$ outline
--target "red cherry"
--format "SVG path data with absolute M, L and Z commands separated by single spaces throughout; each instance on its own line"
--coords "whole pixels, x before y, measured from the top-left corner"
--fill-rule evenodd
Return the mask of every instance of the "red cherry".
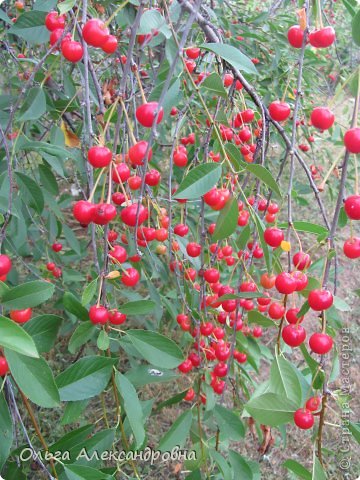
M 103 306 L 100 306 L 94 305 L 90 307 L 89 312 L 89 317 L 90 321 L 94 324 L 106 324 L 109 318 L 109 314 L 107 309 Z
M 297 316 L 300 310 L 300 309 L 295 307 L 290 309 L 286 312 L 286 318 L 289 324 L 298 324 L 302 322 L 304 318 L 304 316 L 301 316 L 299 319 Z
M 51 248 L 53 248 L 51 249 L 55 252 L 58 252 L 62 250 L 63 245 L 60 243 L 54 243 Z
M 9 367 L 6 358 L 2 356 L 0 356 L 0 376 L 2 377 L 6 375 L 9 371 Z
M 310 410 L 311 412 L 319 410 L 322 403 L 322 398 L 319 396 L 315 396 L 309 398 L 306 403 L 306 409 Z
M 285 312 L 285 307 L 279 303 L 275 302 L 274 302 L 270 304 L 268 311 L 269 317 L 275 320 L 279 320 L 280 319 L 284 316 Z
M 132 190 L 137 190 L 141 187 L 142 181 L 141 177 L 136 175 L 129 178 L 128 181 L 129 188 Z
M 226 363 L 222 362 L 220 362 L 214 366 L 213 372 L 216 377 L 224 377 L 226 376 L 228 371 L 228 367 Z
M 185 401 L 190 401 L 188 402 L 192 401 L 195 397 L 195 392 L 191 387 L 187 392 L 184 398 Z
M 241 352 L 235 350 L 234 352 L 234 356 L 235 360 L 236 360 L 240 363 L 245 363 L 247 360 L 247 355 L 245 353 Z
M 345 133 L 344 138 L 344 143 L 347 150 L 351 153 L 357 154 L 360 153 L 360 127 L 355 127 L 350 129 Z
M 117 205 L 122 205 L 125 201 L 125 195 L 123 193 L 119 192 L 114 192 L 112 195 L 112 202 L 116 204 Z
M 188 358 L 191 362 L 194 367 L 199 367 L 201 363 L 201 359 L 199 355 L 197 353 L 193 352 L 188 355 Z
M 316 311 L 320 311 L 325 310 L 331 307 L 333 303 L 333 297 L 332 293 L 328 290 L 324 289 L 315 289 L 310 292 L 308 298 L 308 302 L 311 308 Z
M 312 334 L 309 340 L 309 345 L 311 349 L 314 353 L 321 354 L 321 355 L 326 354 L 331 350 L 333 345 L 333 341 L 332 337 L 324 333 L 316 333 Z
M 95 168 L 102 168 L 108 166 L 111 162 L 112 158 L 112 154 L 111 150 L 107 147 L 103 146 L 94 146 L 89 149 L 87 157 L 88 158 L 88 162 Z
M 109 242 L 112 243 L 117 240 L 118 237 L 118 233 L 117 232 L 113 230 L 109 230 L 108 233 L 107 237 Z
M 56 267 L 52 272 L 52 275 L 56 278 L 60 278 L 62 275 L 62 270 L 60 268 Z
M 127 259 L 127 254 L 126 250 L 123 246 L 119 245 L 115 245 L 113 249 L 109 252 L 109 256 L 112 260 L 113 263 L 119 262 L 120 263 L 124 263 Z
M 129 157 L 132 164 L 137 165 L 143 165 L 145 159 L 146 151 L 148 147 L 148 142 L 144 141 L 139 141 L 141 142 L 138 142 L 129 149 Z M 148 161 L 151 161 L 152 155 L 152 150 L 150 147 L 148 154 Z
M 65 15 L 60 15 L 55 11 L 51 11 L 46 15 L 45 20 L 45 25 L 48 30 L 52 32 L 53 31 L 57 29 L 62 29 L 62 31 L 65 27 L 65 22 L 66 18 Z
M 106 203 L 100 203 L 95 205 L 94 211 L 94 215 L 93 220 L 95 224 L 100 225 L 105 225 L 112 221 L 116 216 L 117 213 L 116 208 L 114 205 Z
M 317 107 L 312 110 L 311 117 L 310 117 L 312 125 L 316 128 L 322 130 L 326 130 L 328 129 L 334 124 L 335 118 L 334 114 L 331 112 L 329 108 L 325 107 Z
M 351 259 L 355 259 L 360 257 L 360 238 L 358 237 L 353 237 L 345 241 L 343 248 L 343 253 L 344 251 L 345 256 Z
M 134 227 L 136 224 L 136 219 L 138 210 L 139 208 L 138 225 L 140 225 L 145 221 L 146 221 L 149 215 L 148 209 L 142 205 L 137 203 L 135 203 L 126 207 L 121 211 L 120 216 L 122 220 L 126 225 Z
M 309 42 L 313 47 L 320 48 L 326 48 L 333 44 L 335 40 L 335 31 L 332 26 L 327 26 L 327 27 L 317 30 L 315 30 L 309 34 Z
M 216 394 L 221 395 L 224 391 L 226 387 L 226 384 L 224 380 L 217 379 L 216 381 L 212 382 L 211 386 Z
M 220 275 L 219 271 L 215 268 L 210 268 L 204 271 L 204 279 L 209 283 L 215 283 L 219 281 Z
M 304 33 L 300 26 L 298 25 L 294 25 L 288 30 L 287 37 L 289 42 L 292 47 L 297 48 L 301 48 L 302 46 L 303 41 Z
M 213 325 L 211 322 L 205 322 L 207 323 L 202 323 L 200 327 L 200 331 L 202 335 L 207 336 L 211 335 L 211 334 L 213 331 L 214 326 Z
M 95 205 L 90 202 L 83 200 L 79 200 L 81 201 L 76 202 L 73 207 L 73 215 L 76 220 L 81 224 L 86 226 L 87 225 L 91 222 L 94 216 L 95 206 Z
M 297 285 L 297 281 L 296 280 L 290 273 L 286 272 L 279 273 L 276 278 L 275 285 L 275 286 L 279 293 L 288 295 L 292 293 L 296 290 Z
M 227 345 L 223 345 L 219 344 L 215 347 L 215 354 L 216 358 L 220 361 L 226 361 L 230 356 L 230 349 Z
M 200 48 L 192 47 L 191 48 L 187 48 L 185 51 L 186 56 L 191 59 L 196 59 L 199 57 L 200 53 Z
M 174 164 L 180 168 L 185 167 L 187 164 L 188 160 L 186 148 L 185 148 L 181 146 L 174 150 L 173 160 Z
M 360 195 L 350 195 L 345 201 L 344 204 L 344 208 L 347 215 L 350 219 L 355 220 L 360 220 Z
M 272 247 L 275 248 L 279 247 L 284 239 L 284 236 L 283 231 L 275 227 L 268 227 L 264 232 L 264 239 L 267 244 Z
M 247 127 L 246 127 L 241 130 L 240 130 L 238 134 L 241 141 L 244 143 L 250 140 L 251 138 L 251 130 Z
M 84 51 L 82 46 L 80 42 L 69 40 L 65 42 L 62 42 L 61 47 L 61 51 L 64 57 L 64 58 L 73 63 L 77 63 L 78 62 L 82 59 Z
M 272 119 L 276 121 L 282 121 L 286 120 L 289 116 L 291 112 L 291 110 L 289 104 L 285 102 L 279 101 L 278 100 L 273 102 L 269 105 L 269 113 Z
M 149 128 L 153 126 L 154 121 L 158 107 L 158 102 L 150 102 L 141 105 L 137 108 L 136 113 L 136 117 L 139 123 L 143 126 Z M 164 113 L 163 109 L 161 107 L 157 120 L 157 125 L 162 121 Z
M 300 325 L 294 325 L 290 324 L 290 325 L 285 326 L 282 331 L 282 337 L 284 342 L 292 348 L 297 347 L 303 343 L 306 337 L 306 332 L 304 328 Z
M 124 163 L 121 163 L 116 165 L 112 172 L 112 180 L 116 183 L 118 184 L 126 182 L 129 179 L 130 175 L 130 170 L 128 166 Z
M 111 324 L 116 325 L 120 325 L 124 323 L 125 323 L 127 316 L 124 314 L 116 310 L 112 310 L 108 312 L 108 319 Z
M 117 49 L 118 45 L 118 41 L 116 37 L 113 35 L 108 35 L 105 41 L 101 46 L 102 49 L 105 53 L 110 54 L 114 53 Z
M 109 35 L 109 30 L 106 26 L 104 22 L 99 19 L 94 18 L 87 21 L 82 30 L 82 35 L 85 42 L 94 47 L 102 47 L 105 42 L 106 42 Z
M 296 270 L 295 270 L 292 274 L 297 283 L 296 290 L 297 291 L 301 291 L 305 289 L 307 287 L 308 283 L 308 278 L 306 274 L 300 271 Z
M 257 326 L 253 328 L 253 333 L 252 331 L 254 338 L 258 338 L 262 336 L 263 332 L 261 327 Z
M 274 203 L 270 203 L 268 207 L 268 213 L 273 214 L 274 214 L 278 213 L 279 209 L 279 208 L 278 204 Z
M 31 319 L 32 313 L 32 309 L 30 308 L 25 308 L 27 309 L 18 310 L 14 310 L 10 311 L 10 318 L 16 322 L 17 323 L 25 323 Z
M 230 73 L 226 73 L 224 76 L 223 83 L 225 87 L 228 87 L 232 85 L 234 81 L 234 78 L 232 74 Z
M 311 264 L 311 260 L 310 255 L 301 251 L 296 253 L 295 253 L 293 257 L 293 266 L 299 270 L 303 270 L 309 268 Z
M 48 271 L 52 271 L 54 270 L 56 266 L 55 263 L 51 262 L 48 262 L 46 265 L 46 267 Z
M 157 186 L 160 182 L 161 178 L 161 175 L 159 171 L 154 169 L 151 169 L 150 171 L 146 173 L 145 178 L 145 183 L 150 186 L 153 187 Z
M 181 363 L 178 367 L 178 369 L 180 372 L 185 374 L 190 372 L 192 370 L 193 366 L 192 362 L 188 359 L 185 360 L 185 361 Z
M 179 236 L 183 237 L 187 235 L 189 231 L 189 227 L 187 225 L 183 224 L 179 224 L 174 227 L 174 233 Z
M 201 245 L 197 243 L 193 242 L 191 242 L 187 244 L 186 249 L 187 252 L 190 257 L 197 257 L 200 255 L 201 251 Z
M 6 276 L 10 271 L 12 267 L 12 263 L 10 259 L 7 255 L 3 254 L 0 254 L 0 276 Z
M 64 31 L 63 29 L 57 29 L 53 31 L 52 31 L 50 35 L 50 45 L 52 46 L 56 44 L 62 36 Z
M 140 275 L 138 271 L 134 268 L 131 267 L 127 269 L 122 273 L 121 280 L 123 284 L 129 287 L 133 287 L 134 286 L 138 283 L 140 279 Z
M 269 277 L 268 273 L 265 273 L 261 276 L 260 281 L 261 286 L 266 289 L 271 289 L 275 285 L 276 277 L 273 273 Z
M 304 430 L 312 428 L 314 424 L 314 418 L 310 410 L 300 408 L 302 409 L 295 410 L 294 417 L 294 422 L 299 429 L 304 429 Z

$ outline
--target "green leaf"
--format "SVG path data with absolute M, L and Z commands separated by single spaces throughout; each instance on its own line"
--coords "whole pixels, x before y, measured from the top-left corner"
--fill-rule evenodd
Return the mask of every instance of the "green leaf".
M 257 71 L 254 65 L 250 59 L 236 48 L 230 45 L 219 43 L 207 43 L 200 45 L 200 48 L 214 53 L 219 56 L 228 63 L 235 68 L 241 71 L 252 74 L 257 74 Z
M 30 357 L 39 358 L 39 354 L 33 339 L 26 331 L 17 324 L 11 320 L 4 316 L 0 316 L 0 345 L 22 354 Z
M 160 12 L 154 9 L 151 9 L 144 12 L 141 17 L 139 27 L 137 31 L 138 34 L 147 34 L 152 33 L 155 29 L 161 32 L 167 37 L 171 36 L 171 31 L 166 23 L 165 19 Z
M 81 304 L 84 306 L 88 305 L 92 300 L 95 295 L 97 290 L 97 286 L 98 278 L 96 278 L 86 286 L 82 295 Z
M 229 454 L 229 458 L 233 473 L 234 473 L 234 478 L 239 479 L 253 480 L 253 474 L 250 466 L 246 459 L 239 454 L 235 451 L 230 450 Z
M 89 320 L 89 316 L 88 311 L 77 299 L 72 293 L 68 292 L 66 292 L 63 297 L 63 303 L 64 307 L 67 311 L 75 316 L 81 320 L 85 321 Z
M 189 434 L 192 422 L 192 410 L 187 410 L 178 417 L 171 427 L 162 438 L 159 444 L 158 449 L 163 452 L 167 451 L 171 451 L 175 446 L 183 447 L 187 438 Z
M 31 44 L 41 44 L 49 42 L 49 33 L 45 26 L 45 22 L 46 12 L 34 11 L 23 12 L 18 18 L 16 22 L 8 31 L 9 34 L 13 34 L 18 36 L 22 38 Z
M 224 438 L 229 439 L 236 441 L 240 441 L 245 435 L 245 429 L 239 417 L 231 410 L 218 404 L 214 409 L 214 415 L 221 433 L 223 434 Z
M 0 471 L 1 471 L 10 453 L 13 441 L 13 428 L 11 415 L 6 401 L 3 393 L 0 391 L 0 435 L 1 439 L 0 446 Z
M 29 204 L 40 214 L 41 214 L 44 208 L 44 197 L 42 192 L 40 188 L 36 182 L 32 179 L 26 175 L 20 172 L 14 172 L 17 179 L 20 190 L 24 189 L 29 196 L 30 200 Z
M 233 234 L 237 227 L 237 223 L 239 214 L 237 198 L 233 197 L 234 198 L 229 199 L 222 211 L 219 213 L 214 233 L 212 236 L 212 240 L 215 241 L 222 240 L 229 237 Z
M 213 72 L 201 83 L 200 88 L 203 88 L 217 95 L 222 97 L 227 98 L 227 93 L 224 87 L 223 82 L 221 78 L 217 73 Z
M 89 321 L 81 323 L 75 330 L 70 339 L 68 347 L 69 352 L 73 354 L 77 351 L 78 348 L 90 340 L 96 331 L 96 326 Z
M 98 470 L 87 466 L 77 465 L 64 465 L 64 471 L 68 480 L 109 480 L 114 478 L 113 476 L 109 475 Z
M 136 446 L 135 448 L 140 448 L 145 439 L 145 432 L 143 423 L 143 412 L 136 390 L 128 378 L 116 371 L 115 376 L 115 380 L 117 388 L 124 404 L 124 409 L 128 419 L 130 426 L 135 438 Z
M 154 301 L 149 300 L 138 300 L 140 301 L 135 301 L 129 302 L 120 306 L 119 307 L 119 311 L 127 315 L 144 315 L 152 312 L 156 306 Z
M 310 472 L 304 467 L 299 463 L 296 461 L 289 459 L 283 463 L 283 466 L 292 472 L 300 478 L 304 480 L 311 480 L 312 476 Z
M 319 460 L 314 451 L 313 459 L 313 463 L 312 480 L 327 480 L 327 477 Z
M 34 317 L 23 325 L 24 330 L 30 334 L 36 345 L 37 349 L 40 353 L 47 352 L 52 348 L 54 344 L 59 330 L 63 320 L 60 316 L 49 314 L 45 314 Z
M 146 365 L 141 365 L 141 366 L 131 369 L 126 373 L 126 377 L 130 380 L 133 385 L 137 387 L 154 383 L 164 383 L 175 379 L 180 376 L 171 370 L 160 368 L 155 369 L 150 366 Z
M 62 401 L 76 401 L 91 398 L 101 393 L 106 387 L 111 376 L 113 365 L 115 361 L 109 358 L 97 356 L 88 356 L 81 359 L 66 369 L 66 370 L 56 377 L 56 383 L 59 389 L 60 397 Z
M 214 163 L 205 163 L 207 164 L 199 165 L 192 169 L 182 181 L 173 198 L 178 199 L 198 199 L 214 187 L 221 177 L 222 169 L 221 165 Z
M 256 324 L 266 328 L 275 326 L 275 322 L 261 314 L 261 313 L 255 310 L 253 310 L 248 312 L 248 323 L 251 324 Z
M 225 459 L 218 451 L 211 449 L 209 452 L 210 456 L 214 461 L 217 465 L 223 477 L 223 480 L 233 480 L 233 473 L 231 470 L 231 468 L 228 463 Z
M 298 407 L 293 402 L 281 395 L 269 392 L 251 399 L 245 405 L 247 412 L 259 422 L 263 424 L 275 427 L 289 422 L 293 420 L 293 415 Z
M 352 36 L 355 43 L 359 46 L 360 46 L 360 9 L 359 9 L 354 17 L 353 16 L 352 23 Z
M 360 423 L 356 423 L 350 422 L 349 425 L 349 429 L 357 443 L 360 444 Z
M 67 242 L 73 251 L 79 255 L 81 254 L 81 249 L 79 241 L 76 237 L 74 231 L 65 224 L 63 225 L 62 226 L 63 232 Z
M 0 9 L 0 20 L 1 20 L 10 25 L 12 25 L 13 24 L 11 20 L 5 12 L 4 10 Z
M 66 405 L 63 416 L 61 420 L 61 425 L 67 425 L 76 421 L 77 421 L 82 412 L 84 411 L 90 400 L 83 400 L 81 401 L 71 402 L 67 402 Z
M 169 369 L 177 367 L 184 359 L 182 351 L 175 342 L 165 336 L 151 331 L 143 330 L 127 330 L 126 333 L 133 345 L 143 357 L 145 359 L 154 366 L 161 367 L 164 365 Z
M 42 88 L 38 87 L 32 87 L 28 92 L 19 112 L 19 121 L 24 122 L 31 120 L 36 120 L 42 117 L 46 112 L 46 99 L 45 94 Z
M 322 234 L 328 234 L 328 229 L 325 227 L 314 223 L 303 221 L 294 221 L 293 225 L 296 231 L 298 231 L 312 233 L 321 235 Z M 288 228 L 288 224 L 286 223 L 280 223 L 278 226 L 279 228 L 284 229 Z
M 55 286 L 49 282 L 37 281 L 31 281 L 12 288 L 5 292 L 2 297 L 2 306 L 9 309 L 20 309 L 31 308 L 43 303 L 52 297 L 54 292 Z
M 110 342 L 109 336 L 105 330 L 101 330 L 98 337 L 97 341 L 97 345 L 100 351 L 105 351 L 109 348 Z
M 234 144 L 230 143 L 226 143 L 225 146 L 225 150 L 229 159 L 233 166 L 236 171 L 238 172 L 245 167 L 246 162 L 243 161 L 243 158 L 239 150 Z
M 351 307 L 342 299 L 336 296 L 334 296 L 334 307 L 342 312 L 347 312 L 351 311 Z
M 60 401 L 58 389 L 57 389 L 52 372 L 46 361 L 42 357 L 38 358 L 33 358 L 19 354 L 9 349 L 5 349 L 5 356 L 8 362 L 11 373 L 17 384 L 26 396 L 34 403 L 42 407 L 49 408 L 53 408 L 58 406 Z
M 284 358 L 277 355 L 274 360 L 271 366 L 270 377 L 270 383 L 269 387 L 270 391 L 290 400 L 300 408 L 302 397 L 302 391 L 300 382 L 292 364 Z
M 250 164 L 246 163 L 245 166 L 246 170 L 250 172 L 258 178 L 262 182 L 268 186 L 270 190 L 277 194 L 282 199 L 281 189 L 280 191 L 279 185 L 276 181 L 271 173 L 268 169 L 261 165 L 255 164 Z
M 60 14 L 62 14 L 66 13 L 72 9 L 75 5 L 76 4 L 76 0 L 64 0 L 63 2 L 59 3 L 57 7 L 59 11 Z
M 349 0 L 342 0 L 344 5 L 352 17 L 354 17 L 356 13 L 355 9 L 353 8 L 357 6 L 356 0 L 355 1 Z

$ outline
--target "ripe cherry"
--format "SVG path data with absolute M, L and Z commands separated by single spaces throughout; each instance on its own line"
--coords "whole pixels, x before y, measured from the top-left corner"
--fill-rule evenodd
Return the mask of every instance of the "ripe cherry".
M 108 35 L 105 41 L 102 45 L 101 47 L 104 52 L 108 54 L 110 54 L 114 53 L 117 49 L 118 45 L 118 41 L 116 37 L 113 35 Z
M 317 411 L 319 410 L 322 403 L 322 398 L 319 396 L 312 396 L 314 397 L 310 397 L 307 401 L 305 407 L 312 412 Z
M 126 271 L 122 273 L 121 280 L 123 284 L 129 287 L 133 287 L 134 286 L 138 283 L 140 279 L 140 275 L 138 271 L 134 268 L 130 267 L 125 270 Z
M 285 312 L 285 306 L 277 302 L 274 302 L 270 304 L 268 311 L 270 318 L 277 320 L 281 319 L 284 316 Z
M 63 246 L 61 243 L 56 243 L 52 244 L 52 247 L 51 247 L 54 252 L 60 252 L 62 250 Z
M 273 102 L 269 105 L 269 113 L 272 119 L 279 122 L 286 120 L 289 116 L 291 111 L 289 104 L 285 102 L 279 101 L 278 100 Z
M 0 376 L 2 377 L 6 375 L 9 371 L 9 367 L 6 358 L 2 356 L 0 356 Z
M 186 393 L 186 394 L 184 398 L 185 401 L 187 401 L 191 402 L 195 397 L 195 392 L 191 387 Z
M 360 257 L 360 237 L 353 237 L 345 241 L 343 248 L 343 253 L 344 251 L 345 256 L 351 259 L 355 259 Z
M 62 36 L 64 32 L 64 30 L 62 29 L 57 29 L 51 32 L 49 41 L 51 46 L 55 45 L 59 40 Z
M 144 141 L 139 141 L 129 149 L 129 157 L 132 164 L 137 165 L 143 165 L 145 159 L 146 151 L 148 147 L 148 142 Z M 152 155 L 152 149 L 150 148 L 148 152 L 148 161 L 151 161 Z
M 136 113 L 136 117 L 139 123 L 143 126 L 148 128 L 152 127 L 155 119 L 158 108 L 158 102 L 150 102 L 141 105 L 137 108 Z M 155 123 L 159 124 L 162 121 L 164 113 L 163 109 L 161 108 L 158 115 L 157 122 Z
M 93 220 L 95 208 L 95 205 L 90 202 L 83 200 L 79 200 L 81 201 L 76 202 L 73 207 L 73 214 L 75 219 L 81 224 L 86 226 L 87 225 Z
M 263 332 L 261 327 L 260 326 L 256 326 L 255 328 L 254 326 L 252 333 L 254 338 L 260 338 L 262 336 Z
M 282 337 L 285 343 L 291 347 L 293 347 L 291 348 L 297 347 L 303 343 L 306 337 L 306 332 L 304 328 L 300 325 L 296 325 L 290 324 L 286 326 L 285 326 L 282 331 Z
M 236 360 L 240 363 L 246 363 L 247 359 L 247 355 L 245 353 L 241 352 L 235 350 L 234 352 L 234 356 L 235 360 Z
M 214 366 L 213 372 L 216 377 L 224 377 L 226 376 L 228 371 L 228 367 L 226 363 L 222 362 L 220 362 Z
M 204 279 L 209 283 L 214 283 L 218 282 L 220 278 L 220 274 L 218 270 L 215 268 L 210 268 L 204 271 Z
M 312 110 L 311 117 L 310 117 L 312 125 L 316 128 L 320 129 L 321 130 L 326 130 L 328 129 L 334 124 L 335 118 L 334 114 L 331 112 L 329 108 L 325 107 L 317 107 Z
M 135 203 L 128 206 L 123 209 L 120 214 L 121 219 L 126 225 L 134 227 L 136 224 L 137 213 L 139 209 L 138 221 L 138 225 L 141 225 L 145 221 L 146 221 L 149 215 L 148 209 L 141 204 Z
M 275 286 L 279 293 L 288 295 L 292 293 L 296 290 L 297 285 L 297 281 L 296 280 L 290 273 L 286 272 L 279 273 L 276 278 L 275 285 Z
M 306 274 L 300 271 L 296 270 L 292 273 L 292 274 L 297 283 L 296 290 L 297 291 L 301 291 L 305 289 L 307 287 L 308 283 L 308 278 Z
M 326 354 L 331 350 L 333 345 L 333 341 L 332 337 L 324 333 L 316 333 L 312 334 L 309 340 L 309 345 L 311 349 L 314 353 L 321 354 L 321 355 Z
M 134 191 L 139 189 L 141 187 L 142 181 L 141 177 L 136 175 L 129 177 L 128 182 L 129 188 Z
M 109 256 L 113 263 L 124 263 L 127 259 L 127 252 L 125 248 L 123 246 L 119 245 L 115 245 L 111 251 L 110 249 Z
M 192 370 L 193 366 L 191 360 L 187 359 L 185 361 L 181 363 L 178 367 L 178 369 L 180 372 L 185 374 L 190 372 Z
M 268 227 L 264 232 L 264 239 L 267 244 L 272 247 L 275 248 L 279 247 L 284 239 L 284 236 L 283 231 L 275 227 Z
M 199 256 L 201 252 L 201 245 L 197 243 L 193 242 L 191 242 L 187 244 L 186 249 L 187 253 L 190 257 L 194 257 L 194 258 Z
M 262 287 L 266 289 L 270 289 L 274 287 L 276 279 L 276 276 L 273 274 L 263 273 L 260 279 L 260 283 L 262 286 Z
M 115 166 L 112 171 L 112 180 L 116 183 L 118 184 L 126 182 L 130 176 L 130 170 L 128 166 L 124 163 L 120 163 Z
M 95 205 L 94 211 L 94 215 L 93 220 L 95 224 L 100 225 L 105 225 L 112 221 L 116 216 L 117 213 L 116 208 L 114 205 L 106 203 L 100 203 Z
M 315 289 L 310 292 L 308 298 L 308 302 L 311 308 L 316 311 L 320 311 L 325 310 L 331 307 L 333 303 L 333 297 L 332 293 L 328 290 L 324 289 Z
M 345 133 L 344 138 L 344 143 L 347 150 L 351 153 L 357 154 L 360 153 L 360 127 L 355 127 L 350 129 Z
M 25 323 L 31 319 L 32 313 L 32 309 L 30 308 L 25 308 L 27 309 L 18 310 L 14 310 L 10 311 L 10 318 L 16 322 L 17 323 Z
M 312 414 L 309 410 L 301 408 L 294 412 L 294 422 L 299 429 L 304 429 L 304 430 L 312 428 L 314 424 L 314 418 Z
M 159 184 L 161 179 L 161 175 L 159 171 L 155 169 L 151 169 L 150 171 L 146 173 L 145 178 L 145 183 L 150 186 L 153 187 L 157 186 Z
M 116 310 L 112 310 L 108 312 L 108 319 L 111 324 L 116 325 L 120 325 L 124 323 L 125 323 L 127 316 L 124 314 Z
M 294 267 L 301 271 L 310 267 L 311 263 L 311 260 L 310 255 L 301 251 L 296 253 L 295 253 L 293 257 L 293 263 Z
M 348 217 L 349 218 L 353 220 L 360 220 L 360 195 L 355 194 L 350 196 L 345 200 L 344 204 L 344 208 L 346 213 Z
M 294 25 L 288 30 L 287 37 L 289 42 L 292 47 L 297 48 L 301 48 L 303 42 L 304 32 L 299 25 Z
M 295 307 L 290 309 L 286 312 L 286 318 L 289 324 L 295 324 L 303 322 L 304 316 L 301 316 L 299 319 L 297 316 L 300 310 L 300 309 Z
M 80 42 L 75 41 L 71 40 L 66 40 L 68 41 L 63 41 L 61 45 L 61 51 L 64 58 L 73 63 L 77 63 L 78 62 L 82 59 L 84 51 L 82 46 Z
M 174 233 L 179 236 L 182 237 L 186 236 L 187 235 L 189 231 L 189 227 L 187 225 L 183 224 L 179 224 L 174 227 Z
M 333 44 L 335 40 L 335 31 L 332 26 L 328 26 L 317 30 L 315 30 L 309 34 L 309 42 L 313 47 L 320 48 L 326 48 Z
M 0 276 L 6 276 L 10 271 L 12 267 L 12 263 L 10 259 L 7 255 L 3 254 L 0 254 Z
M 45 25 L 48 30 L 52 32 L 53 31 L 57 29 L 62 29 L 62 31 L 65 27 L 65 22 L 66 18 L 65 15 L 60 15 L 55 11 L 51 11 L 46 15 L 45 20 Z
M 90 321 L 94 324 L 106 324 L 109 318 L 108 310 L 103 306 L 100 306 L 94 305 L 90 307 L 89 312 L 89 317 Z
M 103 146 L 94 146 L 89 149 L 88 154 L 89 155 L 87 155 L 89 163 L 95 168 L 102 168 L 108 166 L 111 162 L 112 158 L 112 154 L 111 150 L 107 147 Z
M 48 271 L 52 271 L 54 270 L 56 266 L 55 263 L 51 262 L 48 262 L 46 265 L 46 267 Z
M 191 59 L 196 59 L 199 57 L 200 53 L 200 48 L 194 47 L 190 47 L 192 48 L 187 48 L 185 51 L 186 56 Z
M 94 47 L 102 47 L 105 42 L 106 42 L 109 35 L 109 31 L 104 22 L 99 19 L 94 18 L 87 21 L 82 30 L 82 36 L 86 43 Z

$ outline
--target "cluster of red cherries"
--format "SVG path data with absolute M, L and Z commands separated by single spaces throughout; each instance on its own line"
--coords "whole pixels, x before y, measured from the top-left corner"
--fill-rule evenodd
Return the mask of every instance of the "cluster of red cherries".
M 66 15 L 59 15 L 57 11 L 50 11 L 45 18 L 45 27 L 51 32 L 50 37 L 50 43 L 53 47 L 62 37 L 61 44 L 61 52 L 65 59 L 73 63 L 77 63 L 83 58 L 84 50 L 81 43 L 73 39 L 70 33 L 65 34 L 64 31 L 66 24 Z M 110 34 L 109 30 L 105 23 L 99 19 L 93 18 L 86 22 L 82 30 L 82 37 L 87 44 L 96 48 L 101 48 L 105 53 L 110 54 L 114 53 L 117 49 L 118 45 L 118 41 L 116 37 Z

